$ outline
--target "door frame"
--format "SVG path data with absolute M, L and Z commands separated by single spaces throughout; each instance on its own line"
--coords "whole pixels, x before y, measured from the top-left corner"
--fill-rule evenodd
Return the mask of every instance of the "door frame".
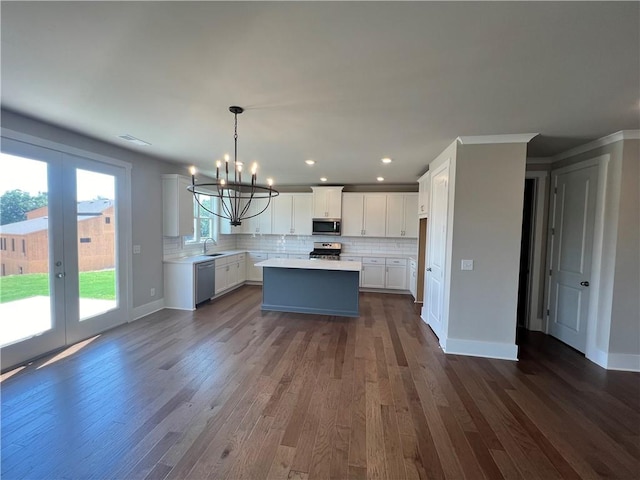
M 610 161 L 610 154 L 604 154 L 559 168 L 552 168 L 549 176 L 552 185 L 554 175 L 570 172 L 593 166 L 598 167 L 598 173 L 592 253 L 592 260 L 590 282 L 589 312 L 587 316 L 585 357 L 601 365 L 600 358 L 602 354 L 597 347 L 596 341 L 599 322 L 598 314 L 600 301 L 600 294 L 603 282 L 603 274 L 602 270 L 605 209 L 607 179 Z M 550 309 L 550 290 L 552 286 L 549 273 L 553 254 L 552 247 L 552 233 L 551 228 L 547 228 L 547 239 L 545 305 L 548 313 Z M 548 225 L 550 225 L 554 206 L 554 187 L 549 188 Z M 545 333 L 549 335 L 549 317 L 547 312 L 545 316 Z
M 124 168 L 124 173 L 121 188 L 117 188 L 119 192 L 123 196 L 120 201 L 124 208 L 119 209 L 120 217 L 118 224 L 120 229 L 119 233 L 123 238 L 122 267 L 126 284 L 121 301 L 124 318 L 121 324 L 133 321 L 133 294 L 132 235 L 131 174 L 132 165 L 127 162 L 111 157 L 88 151 L 61 143 L 10 129 L 2 126 L 0 132 L 4 150 L 23 156 L 29 156 L 29 152 L 33 152 L 33 158 L 37 160 L 43 149 L 49 150 L 54 161 L 62 163 L 65 156 L 79 157 L 113 167 Z M 48 350 L 49 352 L 64 348 L 83 339 L 74 337 L 70 343 Z M 64 318 L 64 305 L 60 307 L 55 305 L 57 319 Z M 15 365 L 2 365 L 2 371 L 10 369 L 24 362 L 19 360 Z M 87 333 L 86 338 L 94 335 Z M 63 195 L 62 202 L 67 200 Z

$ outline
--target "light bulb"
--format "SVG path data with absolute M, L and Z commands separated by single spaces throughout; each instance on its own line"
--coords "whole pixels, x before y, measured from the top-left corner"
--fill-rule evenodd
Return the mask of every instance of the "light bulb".
M 270 178 L 268 178 L 267 181 L 268 186 L 272 186 L 273 184 L 273 180 Z
M 252 165 L 251 172 L 254 176 L 256 174 L 258 166 L 256 162 L 255 161 Z
M 230 159 L 229 154 L 225 154 L 224 157 L 225 162 L 229 162 Z
M 190 173 L 191 175 L 195 175 L 196 171 L 196 170 L 195 166 L 191 166 L 190 169 Z
M 222 163 L 220 160 L 217 160 L 216 163 L 216 167 L 219 168 L 221 167 Z

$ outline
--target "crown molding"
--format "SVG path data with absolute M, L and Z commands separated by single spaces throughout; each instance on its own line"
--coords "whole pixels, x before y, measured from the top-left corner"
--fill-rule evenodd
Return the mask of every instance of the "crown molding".
M 553 158 L 551 157 L 527 157 L 526 160 L 526 164 L 529 165 L 549 165 L 553 162 Z
M 461 144 L 467 145 L 476 144 L 490 144 L 513 143 L 528 143 L 533 138 L 539 134 L 537 133 L 523 133 L 521 134 L 509 134 L 491 135 L 469 136 L 458 136 L 457 141 Z
M 605 146 L 619 141 L 628 140 L 636 140 L 640 139 L 640 130 L 622 130 L 580 146 L 573 148 L 552 157 L 552 161 L 555 162 L 581 154 L 597 148 Z

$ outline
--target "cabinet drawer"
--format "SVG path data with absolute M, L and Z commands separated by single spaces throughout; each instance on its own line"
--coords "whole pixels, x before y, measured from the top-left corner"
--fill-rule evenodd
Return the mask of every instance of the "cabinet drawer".
M 362 257 L 352 256 L 347 256 L 341 255 L 340 258 L 341 261 L 358 261 L 362 262 Z
M 386 265 L 389 266 L 405 266 L 406 268 L 406 259 L 391 258 L 387 258 L 386 261 Z
M 293 259 L 309 259 L 309 254 L 288 254 L 288 258 Z
M 288 255 L 284 253 L 269 253 L 268 256 L 269 259 L 276 258 L 288 258 Z
M 362 263 L 365 265 L 383 265 L 385 264 L 385 260 L 384 258 L 376 257 L 362 257 Z

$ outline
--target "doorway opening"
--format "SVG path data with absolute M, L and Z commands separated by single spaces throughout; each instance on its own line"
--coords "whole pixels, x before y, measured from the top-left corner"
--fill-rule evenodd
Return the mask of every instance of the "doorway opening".
M 525 181 L 521 238 L 521 244 L 519 274 L 518 296 L 517 305 L 517 327 L 516 344 L 519 344 L 528 327 L 530 287 L 530 278 L 534 224 L 533 226 L 535 194 L 535 179 L 528 177 Z

